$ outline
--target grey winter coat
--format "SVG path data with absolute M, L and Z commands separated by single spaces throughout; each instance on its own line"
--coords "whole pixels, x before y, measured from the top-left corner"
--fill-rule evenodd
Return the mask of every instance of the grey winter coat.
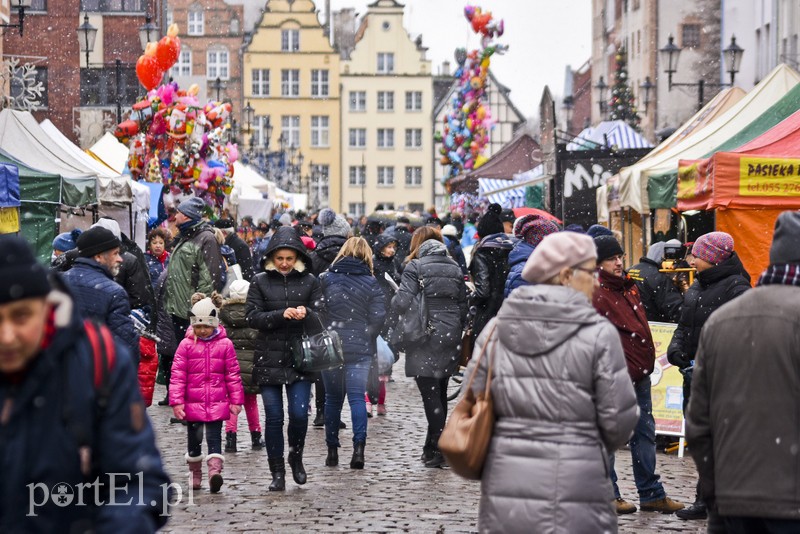
M 254 354 L 259 335 L 258 330 L 248 327 L 246 313 L 246 298 L 227 298 L 220 309 L 220 319 L 226 330 L 228 338 L 233 342 L 240 370 L 243 388 L 246 394 L 260 394 L 260 388 L 253 379 L 253 371 L 255 359 Z
M 467 312 L 466 286 L 459 265 L 447 256 L 447 252 L 443 243 L 430 240 L 423 243 L 419 250 L 420 257 L 409 262 L 403 272 L 400 286 L 391 303 L 391 311 L 401 316 L 400 321 L 404 320 L 403 315 L 409 310 L 416 295 L 420 290 L 419 279 L 423 281 L 429 321 L 433 332 L 429 340 L 423 344 L 407 351 L 405 362 L 405 376 L 441 378 L 452 375 L 457 368 L 460 355 L 459 349 Z
M 584 294 L 560 285 L 519 286 L 504 302 L 496 317 L 490 321 L 476 342 L 473 358 L 465 374 L 466 381 L 474 373 L 473 392 L 483 391 L 489 362 L 493 364 L 492 391 L 496 422 L 482 477 L 478 528 L 480 532 L 592 533 L 617 531 L 617 517 L 611 505 L 613 496 L 606 456 L 627 441 L 638 419 L 638 407 L 617 331 L 609 321 L 598 314 Z M 478 369 L 475 362 L 495 324 L 496 328 Z

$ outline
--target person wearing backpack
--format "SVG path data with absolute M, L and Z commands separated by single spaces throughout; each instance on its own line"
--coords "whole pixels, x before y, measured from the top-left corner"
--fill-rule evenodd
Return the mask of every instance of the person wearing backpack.
M 152 428 L 141 399 L 134 365 L 126 346 L 114 339 L 107 327 L 81 320 L 74 298 L 58 273 L 48 279 L 46 271 L 36 260 L 28 242 L 14 235 L 0 237 L 0 406 L 4 406 L 0 418 L 0 532 L 62 532 L 102 530 L 112 532 L 154 532 L 166 524 L 169 511 L 165 497 L 170 480 L 164 470 Z M 114 495 L 96 490 L 109 488 L 109 473 L 115 473 L 116 483 Z M 50 497 L 61 490 L 72 500 L 66 505 Z M 105 506 L 113 496 L 116 506 Z
M 466 286 L 459 265 L 448 256 L 440 231 L 432 227 L 425 226 L 416 230 L 412 236 L 411 249 L 399 288 L 391 303 L 391 311 L 401 317 L 396 328 L 408 331 L 402 324 L 415 319 L 423 299 L 427 308 L 426 327 L 427 334 L 406 347 L 405 371 L 407 377 L 414 377 L 421 394 L 428 427 L 421 459 L 426 467 L 437 468 L 445 464 L 444 458 L 438 447 L 438 441 L 445 425 L 447 414 L 447 385 L 450 377 L 456 370 L 459 364 L 461 339 L 467 316 Z
M 202 439 L 205 434 L 209 454 L 206 458 L 208 467 L 209 486 L 212 493 L 217 493 L 223 484 L 222 425 L 232 414 L 238 416 L 245 401 L 239 367 L 234 347 L 219 319 L 219 309 L 223 298 L 215 292 L 210 298 L 201 293 L 194 293 L 191 298 L 190 327 L 179 344 L 172 365 L 169 398 L 175 417 L 187 420 L 188 448 L 186 458 L 190 471 L 193 489 L 200 489 L 202 477 Z

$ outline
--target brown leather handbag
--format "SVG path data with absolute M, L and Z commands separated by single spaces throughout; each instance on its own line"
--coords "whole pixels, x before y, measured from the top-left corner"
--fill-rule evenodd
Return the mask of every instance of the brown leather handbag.
M 475 375 L 474 370 L 466 387 L 465 393 L 454 409 L 445 427 L 438 444 L 452 470 L 461 477 L 472 480 L 480 479 L 491 439 L 495 419 L 491 394 L 492 360 L 490 356 L 486 379 L 485 389 L 475 397 L 471 388 Z M 494 334 L 494 325 L 476 361 L 475 370 L 476 370 Z

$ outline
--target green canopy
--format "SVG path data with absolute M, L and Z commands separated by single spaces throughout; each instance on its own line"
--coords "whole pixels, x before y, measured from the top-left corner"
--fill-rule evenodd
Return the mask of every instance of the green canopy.
M 702 159 L 711 157 L 714 153 L 733 150 L 756 138 L 772 128 L 795 112 L 800 108 L 800 83 L 794 87 L 779 100 L 743 129 L 713 150 L 704 155 Z M 677 186 L 678 168 L 661 174 L 649 176 L 647 187 L 650 209 L 669 208 L 677 206 Z

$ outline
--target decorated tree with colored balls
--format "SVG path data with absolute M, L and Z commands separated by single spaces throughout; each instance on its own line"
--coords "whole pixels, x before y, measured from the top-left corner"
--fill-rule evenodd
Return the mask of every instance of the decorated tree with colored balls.
M 616 63 L 614 83 L 611 89 L 609 104 L 610 119 L 624 121 L 639 132 L 641 119 L 638 114 L 632 89 L 629 83 L 627 65 L 627 53 L 624 47 L 619 49 L 615 57 Z

